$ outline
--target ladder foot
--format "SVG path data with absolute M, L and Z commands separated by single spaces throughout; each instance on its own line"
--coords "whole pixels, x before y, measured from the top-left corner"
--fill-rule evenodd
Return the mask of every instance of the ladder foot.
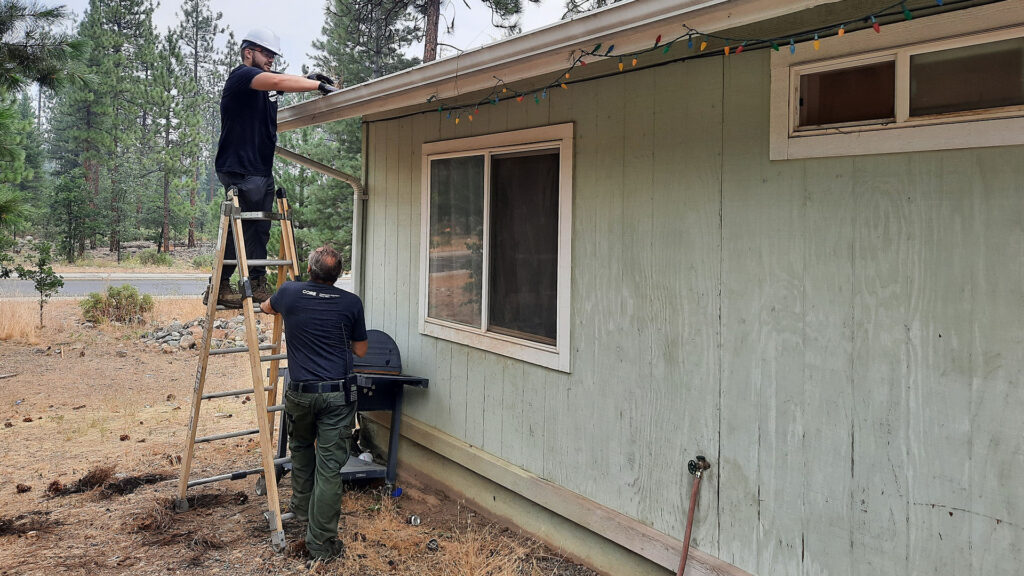
M 174 500 L 174 512 L 181 513 L 189 511 L 189 505 L 187 499 L 183 498 Z
M 274 551 L 278 553 L 284 552 L 287 546 L 286 545 L 285 535 L 283 530 L 279 530 L 272 533 L 271 538 L 271 546 Z

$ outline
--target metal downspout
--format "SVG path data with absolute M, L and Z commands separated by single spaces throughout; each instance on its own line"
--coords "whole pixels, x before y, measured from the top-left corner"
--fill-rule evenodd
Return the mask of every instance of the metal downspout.
M 354 293 L 363 299 L 365 307 L 364 282 L 364 260 L 363 256 L 364 236 L 365 203 L 368 198 L 365 185 L 362 190 L 356 192 L 353 201 L 353 214 L 352 265 L 353 285 Z M 362 149 L 361 176 L 362 182 L 368 184 L 368 147 L 369 132 L 368 123 L 362 122 L 361 126 L 362 134 Z

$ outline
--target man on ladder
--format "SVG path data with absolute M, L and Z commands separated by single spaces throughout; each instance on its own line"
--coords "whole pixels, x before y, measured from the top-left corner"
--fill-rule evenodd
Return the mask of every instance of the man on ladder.
M 308 261 L 309 282 L 286 282 L 260 307 L 265 314 L 281 314 L 284 324 L 290 381 L 285 395 L 285 412 L 288 424 L 292 467 L 292 493 L 290 509 L 298 519 L 308 521 L 305 544 L 313 559 L 329 561 L 343 554 L 344 546 L 337 538 L 342 492 L 342 479 L 340 471 L 348 460 L 355 410 L 355 379 L 349 377 L 352 370 L 351 353 L 363 358 L 368 347 L 362 303 L 359 297 L 334 286 L 342 270 L 342 256 L 326 245 L 310 253 Z
M 317 90 L 326 95 L 337 90 L 331 79 L 319 73 L 302 76 L 274 73 L 271 68 L 277 56 L 281 54 L 280 39 L 273 31 L 255 28 L 243 38 L 240 48 L 241 64 L 230 72 L 223 90 L 220 104 L 221 131 L 215 163 L 218 178 L 227 190 L 233 186 L 237 188 L 240 209 L 244 212 L 269 212 L 273 207 L 275 186 L 272 170 L 277 138 L 277 95 L 283 92 L 305 92 Z M 247 257 L 256 260 L 266 259 L 271 222 L 255 220 L 242 223 Z M 223 267 L 217 303 L 227 308 L 241 308 L 241 296 L 230 286 L 230 278 L 236 267 L 232 264 Z M 254 302 L 265 301 L 271 292 L 266 280 L 266 269 L 260 265 L 249 270 Z M 233 236 L 228 235 L 224 259 L 233 260 L 236 254 Z M 212 287 L 208 287 L 203 299 L 206 305 Z

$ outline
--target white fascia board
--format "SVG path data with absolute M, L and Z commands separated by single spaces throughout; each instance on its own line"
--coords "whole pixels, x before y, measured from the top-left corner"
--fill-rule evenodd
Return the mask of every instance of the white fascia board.
M 573 49 L 591 49 L 598 41 L 606 46 L 613 44 L 617 50 L 610 56 L 648 47 L 658 34 L 669 40 L 683 34 L 682 24 L 709 33 L 774 18 L 839 0 L 632 0 L 589 13 L 571 21 L 556 23 L 540 29 L 465 52 L 459 55 L 432 62 L 341 90 L 333 94 L 282 109 L 278 114 L 278 128 L 280 132 L 352 117 L 378 113 L 425 103 L 432 96 L 441 100 L 492 87 L 495 75 L 507 83 L 567 69 Z

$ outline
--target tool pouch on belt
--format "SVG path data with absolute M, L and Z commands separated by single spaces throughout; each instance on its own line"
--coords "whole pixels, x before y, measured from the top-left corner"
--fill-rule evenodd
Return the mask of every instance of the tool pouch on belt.
M 343 389 L 346 393 L 345 396 L 347 404 L 355 404 L 357 400 L 357 385 L 358 379 L 355 374 L 350 374 L 344 379 Z

